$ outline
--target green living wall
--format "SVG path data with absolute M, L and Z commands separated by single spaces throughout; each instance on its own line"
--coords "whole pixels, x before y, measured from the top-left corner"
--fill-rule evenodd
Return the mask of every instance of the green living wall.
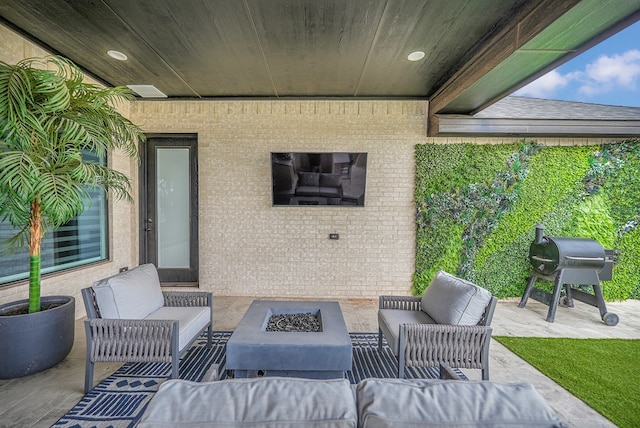
M 416 264 L 413 293 L 420 296 L 437 271 L 441 269 L 472 281 L 487 289 L 500 298 L 521 296 L 531 271 L 527 256 L 536 224 L 544 224 L 546 235 L 594 238 L 606 248 L 616 249 L 613 280 L 602 282 L 605 300 L 623 300 L 640 296 L 640 140 L 628 140 L 597 146 L 543 146 L 533 141 L 525 141 L 504 145 L 483 145 L 465 144 L 416 146 L 416 188 L 415 192 L 417 229 Z

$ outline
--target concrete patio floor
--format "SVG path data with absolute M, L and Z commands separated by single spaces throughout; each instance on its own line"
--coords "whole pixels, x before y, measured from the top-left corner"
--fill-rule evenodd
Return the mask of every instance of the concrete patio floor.
M 75 342 L 70 355 L 59 365 L 44 372 L 18 379 L 0 380 L 0 427 L 48 427 L 59 419 L 83 397 L 85 342 L 82 320 L 77 320 Z M 620 323 L 614 327 L 607 326 L 600 319 L 598 309 L 577 301 L 575 308 L 558 308 L 554 324 L 545 322 L 547 307 L 531 299 L 524 310 L 517 307 L 518 299 L 499 301 L 492 325 L 494 335 L 585 338 L 629 338 L 640 339 L 640 301 L 634 300 L 607 304 L 607 309 L 620 317 Z M 567 425 L 574 427 L 610 427 L 615 426 L 592 409 L 509 351 L 493 339 L 490 351 L 490 378 L 496 382 L 527 382 L 533 384 Z M 377 332 L 377 300 L 357 299 L 340 301 L 347 326 L 350 332 Z M 250 297 L 214 297 L 214 330 L 233 330 L 254 298 Z M 120 365 L 113 363 L 97 363 L 95 373 L 96 384 L 115 371 Z M 472 379 L 480 379 L 480 370 L 466 370 L 466 374 Z

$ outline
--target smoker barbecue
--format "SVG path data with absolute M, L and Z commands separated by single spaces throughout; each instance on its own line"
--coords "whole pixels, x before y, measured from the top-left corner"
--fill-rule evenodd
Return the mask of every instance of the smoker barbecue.
M 553 322 L 563 286 L 565 286 L 566 296 L 562 302 L 564 306 L 573 307 L 573 299 L 580 301 L 599 308 L 601 318 L 607 325 L 614 326 L 619 322 L 618 315 L 607 312 L 601 289 L 600 280 L 612 280 L 613 256 L 613 250 L 606 250 L 595 240 L 583 238 L 557 237 L 544 236 L 544 226 L 536 225 L 535 239 L 530 247 L 529 259 L 533 267 L 533 271 L 519 305 L 520 308 L 524 308 L 529 297 L 548 305 L 549 309 L 546 321 Z M 554 289 L 552 294 L 534 287 L 538 278 L 554 282 Z M 593 295 L 574 288 L 573 285 L 593 286 Z

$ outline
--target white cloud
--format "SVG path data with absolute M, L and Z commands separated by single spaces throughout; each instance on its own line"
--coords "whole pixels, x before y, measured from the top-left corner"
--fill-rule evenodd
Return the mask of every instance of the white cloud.
M 576 85 L 576 91 L 584 97 L 590 97 L 619 90 L 635 91 L 637 83 L 640 79 L 640 50 L 635 49 L 611 56 L 603 55 L 585 66 L 584 70 L 580 70 L 562 74 L 555 70 L 548 73 L 526 86 L 515 92 L 514 95 L 527 96 L 542 98 L 554 98 L 557 92 L 571 85 Z
M 568 85 L 570 78 L 566 75 L 561 75 L 558 71 L 553 70 L 515 92 L 513 95 L 534 97 L 539 98 L 549 98 L 558 90 L 563 88 Z
M 589 96 L 612 91 L 617 89 L 628 90 L 635 90 L 637 81 L 640 77 L 640 50 L 631 50 L 621 54 L 610 56 L 605 55 L 601 56 L 591 63 L 587 65 L 585 71 L 579 74 L 579 80 L 581 84 L 579 88 L 580 93 Z

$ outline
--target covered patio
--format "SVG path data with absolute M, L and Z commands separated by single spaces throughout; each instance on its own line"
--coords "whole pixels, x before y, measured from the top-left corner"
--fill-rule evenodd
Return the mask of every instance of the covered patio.
M 166 141 L 177 138 L 195 141 L 198 206 L 190 214 L 200 223 L 190 245 L 200 257 L 195 263 L 196 276 L 187 280 L 164 278 L 166 288 L 196 289 L 214 294 L 214 331 L 233 331 L 254 298 L 339 300 L 349 332 L 377 332 L 378 294 L 410 294 L 416 255 L 414 185 L 416 144 L 509 144 L 520 138 L 534 138 L 547 145 L 591 145 L 640 134 L 640 111 L 600 105 L 603 110 L 545 103 L 536 110 L 527 101 L 504 97 L 555 67 L 640 19 L 639 1 L 466 1 L 444 8 L 444 18 L 429 1 L 393 2 L 352 2 L 359 6 L 336 11 L 336 1 L 306 2 L 279 2 L 292 16 L 307 18 L 305 28 L 287 29 L 282 15 L 255 1 L 232 2 L 216 11 L 216 26 L 199 19 L 207 14 L 195 8 L 172 9 L 172 1 L 154 2 L 155 12 L 137 2 L 102 1 L 72 5 L 65 1 L 16 1 L 0 7 L 0 60 L 11 64 L 26 57 L 60 53 L 83 65 L 90 80 L 107 85 L 131 84 L 141 93 L 121 109 L 151 137 Z M 43 294 L 64 294 L 76 297 L 76 330 L 74 347 L 66 360 L 51 369 L 24 378 L 0 380 L 0 426 L 49 427 L 82 399 L 85 358 L 84 311 L 79 290 L 122 269 L 153 261 L 147 251 L 146 184 L 141 165 L 119 153 L 111 153 L 108 163 L 133 179 L 135 203 L 109 202 L 104 220 L 104 253 L 99 261 L 43 276 Z M 365 207 L 338 210 L 324 207 L 273 207 L 268 159 L 272 152 L 367 152 L 369 157 Z M 545 322 L 546 306 L 533 301 L 521 310 L 515 298 L 500 301 L 492 322 L 493 336 L 525 336 L 640 339 L 640 301 L 608 302 L 609 309 L 619 315 L 621 321 L 614 329 L 602 323 L 595 309 L 578 303 L 575 308 L 559 311 L 554 324 Z M 613 426 L 610 422 L 492 339 L 490 355 L 493 382 L 531 382 L 568 426 L 585 427 Z M 25 279 L 0 285 L 0 304 L 26 297 Z M 97 383 L 113 373 L 121 364 L 98 363 L 94 374 Z M 116 47 L 129 52 L 130 63 L 115 62 L 104 53 Z M 425 63 L 409 62 L 406 57 L 418 48 L 431 55 Z M 148 95 L 141 83 L 151 83 L 165 92 Z M 171 37 L 165 18 L 177 18 L 170 28 L 182 37 Z M 179 31 L 198 21 L 201 31 Z M 555 119 L 572 111 L 571 122 Z M 469 370 L 469 378 L 478 380 L 481 374 Z M 147 17 L 151 11 L 162 16 L 155 21 Z M 285 28 L 279 36 L 271 34 L 272 28 Z M 471 25 L 482 16 L 478 29 Z M 307 29 L 314 37 L 301 37 Z M 335 13 L 320 14 L 326 7 Z

